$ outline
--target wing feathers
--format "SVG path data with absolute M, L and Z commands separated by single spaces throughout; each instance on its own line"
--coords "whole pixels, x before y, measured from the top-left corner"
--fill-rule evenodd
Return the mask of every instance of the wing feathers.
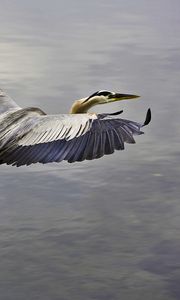
M 9 111 L 15 110 L 19 110 L 20 108 L 4 91 L 0 89 L 0 112 L 1 114 Z
M 45 163 L 56 161 L 57 162 L 65 160 L 71 163 L 77 161 L 89 160 L 102 157 L 105 154 L 112 154 L 116 150 L 124 150 L 124 143 L 135 143 L 133 136 L 142 134 L 141 127 L 146 125 L 150 119 L 150 112 L 148 112 L 144 125 L 139 123 L 123 119 L 117 118 L 115 114 L 111 116 L 105 115 L 101 115 L 93 116 L 86 114 L 50 116 L 40 115 L 27 114 L 23 115 L 20 111 L 17 116 L 13 114 L 13 123 L 9 117 L 7 124 L 3 122 L 3 129 L 0 135 L 0 163 L 5 163 L 18 166 L 25 165 L 29 165 L 36 162 Z

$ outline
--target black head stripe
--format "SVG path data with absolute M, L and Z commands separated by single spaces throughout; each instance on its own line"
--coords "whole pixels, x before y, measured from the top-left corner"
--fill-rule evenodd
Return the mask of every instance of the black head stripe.
M 103 90 L 99 91 L 98 91 L 89 96 L 84 102 L 88 101 L 89 99 L 95 96 L 107 96 L 113 94 L 109 91 Z
M 113 94 L 109 91 L 103 90 L 104 91 L 99 91 L 98 94 L 100 96 L 107 96 Z
M 89 99 L 97 95 L 98 95 L 98 91 L 94 93 L 87 98 L 84 102 L 88 101 Z

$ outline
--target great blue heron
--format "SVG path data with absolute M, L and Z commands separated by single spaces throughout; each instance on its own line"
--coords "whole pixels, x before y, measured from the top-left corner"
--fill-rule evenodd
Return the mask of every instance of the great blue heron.
M 141 128 L 149 123 L 151 118 L 151 112 L 148 108 L 145 121 L 143 124 L 117 117 L 122 111 L 110 114 L 106 113 L 100 114 L 88 113 L 88 110 L 95 105 L 139 97 L 134 95 L 116 93 L 108 91 L 98 91 L 90 96 L 76 101 L 72 106 L 69 114 L 48 115 L 40 109 L 35 107 L 21 108 L 4 92 L 0 89 L 0 164 L 6 163 L 17 166 L 26 165 L 39 162 L 41 163 L 58 162 L 65 160 L 70 163 L 78 161 L 89 160 L 102 157 L 103 155 L 112 153 L 116 150 L 124 150 L 124 142 L 129 143 L 135 143 L 133 136 L 142 134 Z

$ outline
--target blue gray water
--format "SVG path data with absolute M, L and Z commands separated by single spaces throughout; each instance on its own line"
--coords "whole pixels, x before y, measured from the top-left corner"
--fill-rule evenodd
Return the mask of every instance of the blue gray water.
M 143 122 L 147 108 L 151 107 L 153 116 L 152 122 L 145 130 L 145 135 L 136 138 L 137 145 L 127 145 L 125 151 L 93 161 L 71 164 L 64 163 L 16 168 L 5 166 L 0 166 L 0 300 L 90 300 L 94 299 L 113 300 L 175 300 L 180 298 L 180 137 L 179 121 L 180 117 L 180 37 L 179 33 L 180 21 L 180 1 L 112 0 L 85 1 L 79 0 L 57 0 L 47 1 L 1 0 L 0 32 L 0 85 L 22 106 L 39 106 L 48 113 L 67 112 L 73 100 L 90 94 L 97 90 L 103 89 L 140 94 L 142 97 L 136 101 L 130 101 L 97 107 L 98 112 L 112 112 L 124 108 L 124 117 Z

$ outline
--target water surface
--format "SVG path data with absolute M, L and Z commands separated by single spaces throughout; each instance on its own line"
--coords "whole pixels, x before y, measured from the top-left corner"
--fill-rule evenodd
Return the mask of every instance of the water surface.
M 175 300 L 180 298 L 180 195 L 179 179 L 180 175 L 179 118 L 179 78 L 180 72 L 179 1 L 135 1 L 103 0 L 86 2 L 81 0 L 51 1 L 30 1 L 15 0 L 1 2 L 0 49 L 0 85 L 22 106 L 39 106 L 48 113 L 67 112 L 73 100 L 90 94 L 97 90 L 106 89 L 143 95 L 141 99 L 97 107 L 98 112 L 111 112 L 124 108 L 124 117 L 139 121 L 143 121 L 147 108 L 151 107 L 153 115 L 151 124 L 145 129 L 146 135 L 137 137 L 137 145 L 127 145 L 126 150 L 95 161 L 71 164 L 63 163 L 43 166 L 39 165 L 17 168 L 0 166 L 0 290 L 1 300 L 27 299 L 76 300 L 108 299 L 115 300 Z

